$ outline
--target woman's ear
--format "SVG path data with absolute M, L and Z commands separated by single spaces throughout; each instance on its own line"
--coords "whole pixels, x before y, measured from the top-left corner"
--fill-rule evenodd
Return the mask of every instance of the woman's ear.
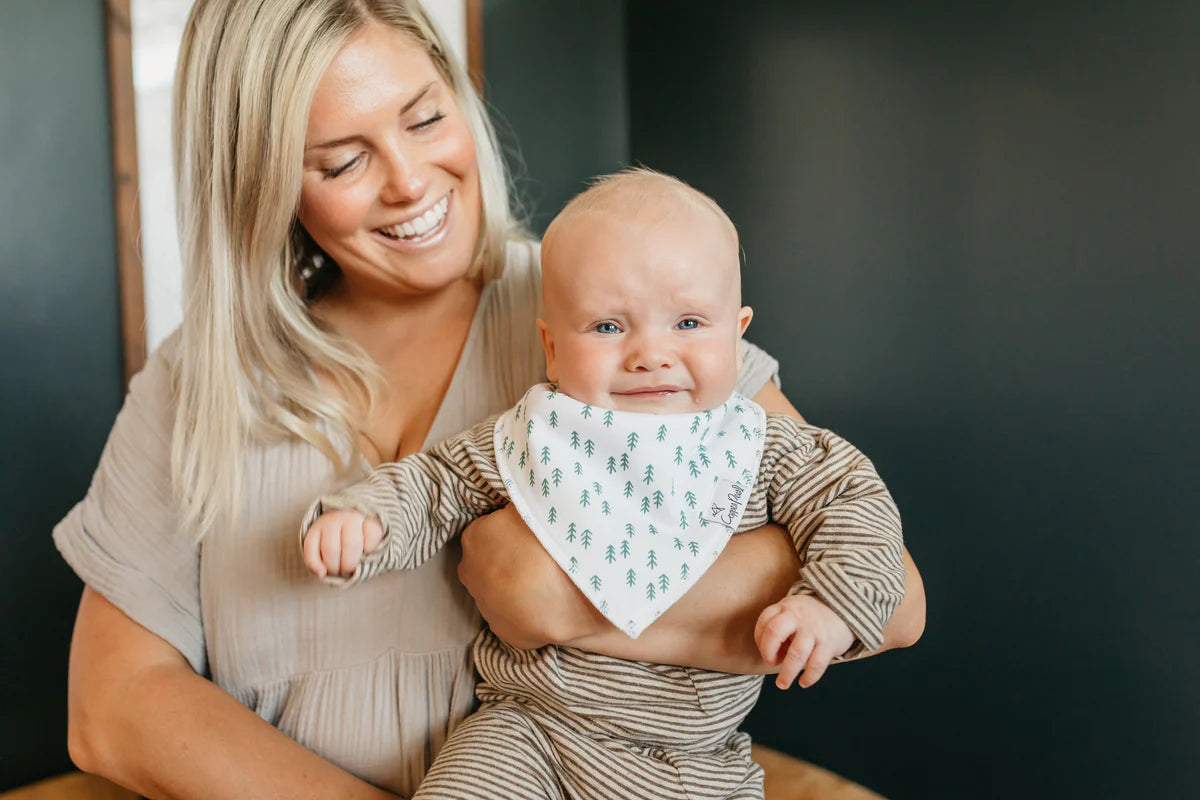
M 542 318 L 536 319 L 536 321 L 546 358 L 546 377 L 551 382 L 557 382 L 557 371 L 555 361 L 555 354 L 553 336 L 546 321 Z

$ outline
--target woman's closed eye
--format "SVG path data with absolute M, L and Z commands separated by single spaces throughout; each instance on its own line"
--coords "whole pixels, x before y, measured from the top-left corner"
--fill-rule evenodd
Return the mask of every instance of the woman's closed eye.
M 421 121 L 413 125 L 410 129 L 414 131 L 421 131 L 429 129 L 433 127 L 446 116 L 443 112 L 438 111 L 428 118 Z
M 363 154 L 360 154 L 339 166 L 322 170 L 323 174 L 326 179 L 332 179 L 336 178 L 359 164 L 363 158 Z

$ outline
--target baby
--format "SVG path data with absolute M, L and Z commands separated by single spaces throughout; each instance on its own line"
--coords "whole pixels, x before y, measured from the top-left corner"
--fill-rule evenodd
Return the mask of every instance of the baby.
M 314 502 L 300 531 L 305 562 L 321 578 L 351 584 L 384 570 L 416 568 L 477 517 L 512 502 L 541 543 L 601 613 L 635 638 L 696 581 L 718 556 L 731 534 L 773 521 L 789 529 L 804 566 L 791 592 L 760 615 L 758 643 L 768 666 L 791 649 L 778 684 L 790 686 L 802 666 L 818 675 L 830 661 L 875 649 L 904 589 L 899 513 L 869 460 L 837 435 L 764 410 L 734 390 L 741 359 L 738 343 L 753 313 L 740 302 L 739 246 L 734 226 L 710 198 L 673 178 L 643 169 L 604 177 L 566 206 L 545 234 L 542 251 L 545 318 L 538 320 L 550 383 L 531 387 L 516 407 L 422 453 L 373 470 L 362 482 Z M 420 798 L 762 798 L 762 772 L 750 758 L 749 736 L 736 730 L 757 699 L 762 678 L 627 661 L 555 645 L 528 652 L 511 648 L 485 628 L 474 647 L 481 707 L 453 732 L 415 797 Z

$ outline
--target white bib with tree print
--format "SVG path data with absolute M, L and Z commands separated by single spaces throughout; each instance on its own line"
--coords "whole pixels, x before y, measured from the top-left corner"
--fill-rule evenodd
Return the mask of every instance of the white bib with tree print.
M 762 408 L 736 392 L 720 407 L 696 414 L 657 414 L 614 411 L 586 405 L 559 392 L 549 383 L 531 388 L 516 406 L 498 418 L 494 435 L 498 470 L 518 512 L 549 553 L 604 616 L 634 638 L 683 595 L 715 560 L 738 525 L 756 478 L 762 455 L 766 418 Z

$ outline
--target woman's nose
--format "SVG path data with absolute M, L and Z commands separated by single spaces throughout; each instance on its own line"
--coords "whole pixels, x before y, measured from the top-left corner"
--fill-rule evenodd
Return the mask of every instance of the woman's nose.
M 420 161 L 403 152 L 394 152 L 385 159 L 385 180 L 380 192 L 381 201 L 390 204 L 404 204 L 413 202 L 423 197 L 428 187 L 427 171 L 420 168 Z

